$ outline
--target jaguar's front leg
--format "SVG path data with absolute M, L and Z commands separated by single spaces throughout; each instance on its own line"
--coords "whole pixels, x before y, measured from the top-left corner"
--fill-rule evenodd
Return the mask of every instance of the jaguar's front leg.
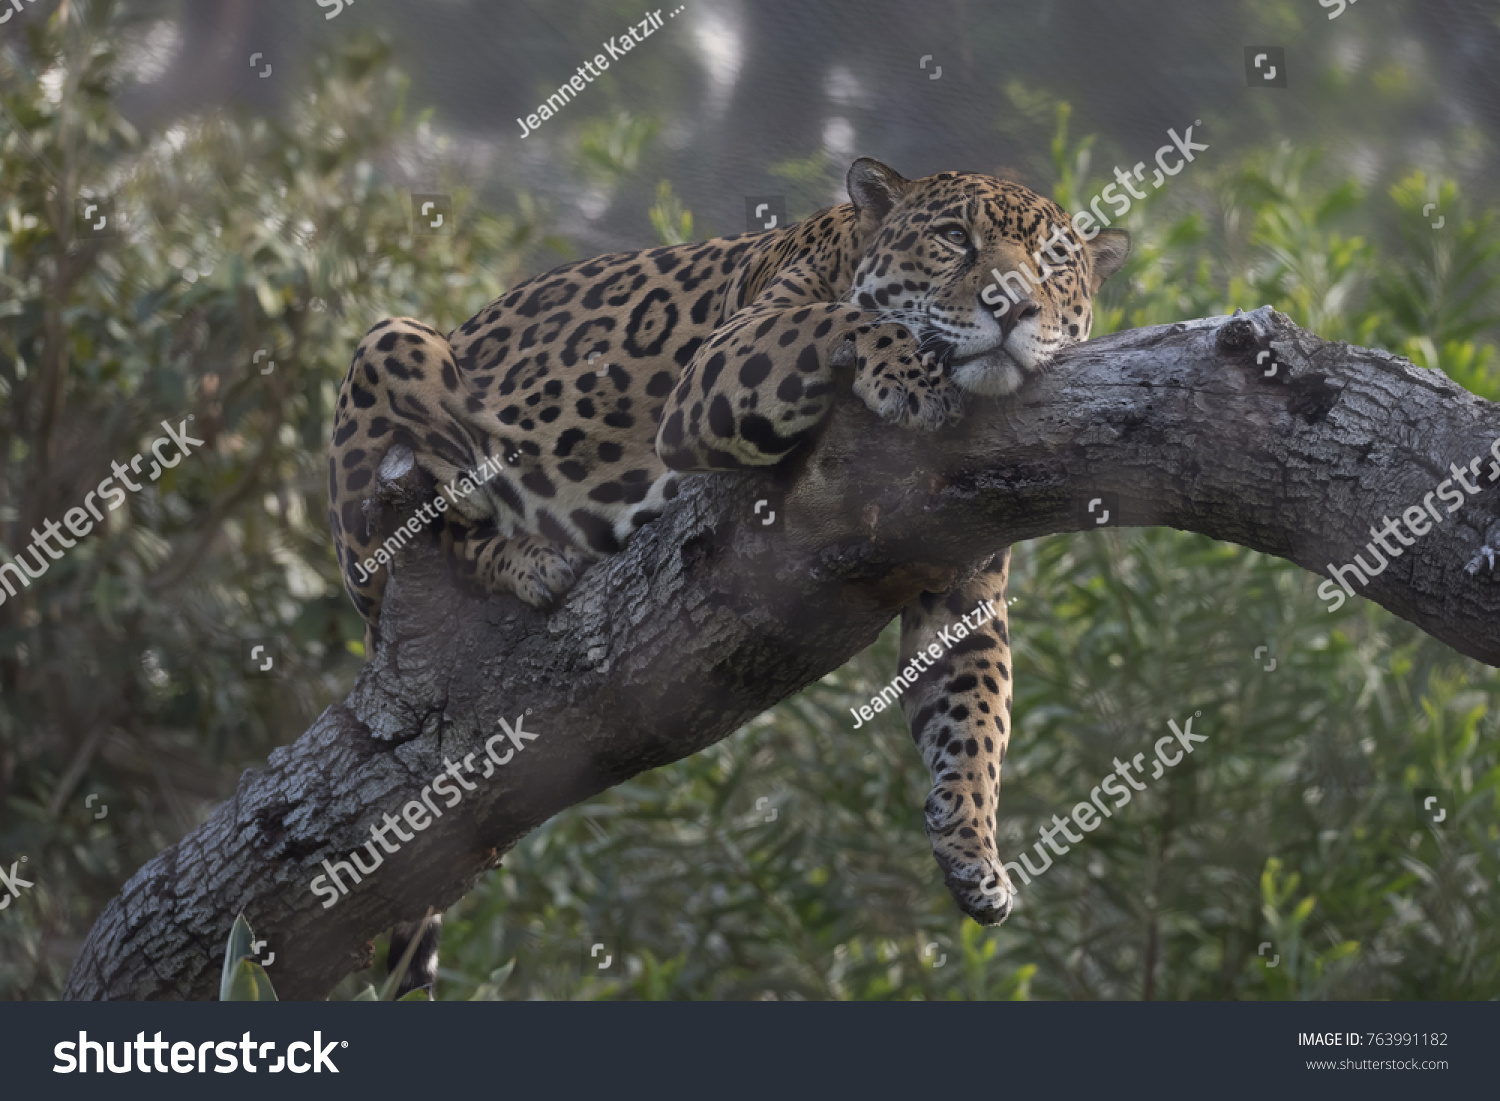
M 917 681 L 903 696 L 903 707 L 914 739 L 935 783 L 926 803 L 925 827 L 946 884 L 961 910 L 982 925 L 1000 924 L 1009 913 L 1015 895 L 998 850 L 996 829 L 1000 775 L 1010 733 L 1011 663 L 1006 607 L 1009 549 L 1000 552 L 971 580 L 943 594 L 924 594 L 902 612 L 901 671 Z
M 834 352 L 835 367 L 847 363 L 854 368 L 853 392 L 886 422 L 933 432 L 957 419 L 963 408 L 963 393 L 932 354 L 919 352 L 910 331 L 899 325 L 866 326 Z
M 827 417 L 840 387 L 850 385 L 872 410 L 893 424 L 930 430 L 951 421 L 959 412 L 962 394 L 929 358 L 918 355 L 915 337 L 901 324 L 877 324 L 877 314 L 838 303 L 791 305 L 773 302 L 745 309 L 713 334 L 685 369 L 664 408 L 656 446 L 663 463 L 676 470 L 718 470 L 774 465 L 817 434 Z

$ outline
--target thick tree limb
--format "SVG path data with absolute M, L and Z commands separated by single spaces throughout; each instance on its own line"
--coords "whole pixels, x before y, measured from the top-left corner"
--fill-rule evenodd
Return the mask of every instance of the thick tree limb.
M 386 639 L 344 703 L 330 708 L 296 743 L 277 750 L 204 825 L 140 870 L 102 914 L 77 959 L 65 994 L 72 998 L 214 997 L 226 933 L 241 908 L 277 954 L 273 974 L 282 997 L 317 998 L 369 958 L 369 940 L 391 924 L 455 902 L 527 832 L 561 810 L 637 773 L 693 754 L 860 652 L 920 590 L 944 588 L 971 563 L 1005 544 L 1088 526 L 1087 501 L 1113 493 L 1111 524 L 1170 525 L 1279 555 L 1320 573 L 1364 550 L 1371 528 L 1415 505 L 1500 436 L 1500 411 L 1441 376 L 1384 353 L 1325 343 L 1266 308 L 1252 314 L 1125 332 L 1067 351 L 1054 369 L 1009 399 L 976 401 L 958 429 L 934 438 L 883 426 L 852 397 L 840 405 L 819 445 L 789 472 L 785 499 L 772 501 L 785 532 L 762 527 L 753 502 L 775 495 L 775 474 L 703 476 L 622 553 L 594 567 L 550 618 L 508 600 L 485 601 L 456 591 L 435 548 L 416 545 L 391 578 L 381 622 Z M 1363 593 L 1463 653 L 1500 665 L 1500 574 L 1464 572 L 1500 513 L 1500 489 L 1488 482 L 1486 458 L 1476 495 L 1393 562 Z M 344 860 L 386 813 L 396 816 L 449 761 L 483 760 L 485 741 L 519 715 L 538 736 L 329 910 L 308 889 L 323 860 Z

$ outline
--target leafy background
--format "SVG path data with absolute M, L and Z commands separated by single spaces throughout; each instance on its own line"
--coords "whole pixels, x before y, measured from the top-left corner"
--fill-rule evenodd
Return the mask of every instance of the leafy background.
M 1352 7 L 1333 25 L 1312 1 L 1160 6 L 1174 27 L 1169 77 L 1136 81 L 1153 27 L 1112 29 L 1106 2 L 1038 3 L 1004 18 L 978 5 L 878 3 L 808 13 L 788 4 L 699 3 L 530 139 L 511 128 L 603 39 L 644 14 L 624 2 L 581 0 L 568 18 L 527 6 L 358 4 L 327 27 L 319 7 L 64 2 L 33 7 L 0 31 L 0 549 L 6 560 L 108 473 L 190 412 L 205 444 L 0 609 L 0 864 L 36 882 L 0 914 L 0 997 L 55 998 L 83 935 L 123 880 L 232 793 L 237 777 L 346 694 L 360 665 L 361 624 L 340 588 L 325 519 L 324 448 L 346 358 L 369 323 L 401 313 L 450 329 L 509 286 L 566 258 L 741 230 L 744 195 L 783 194 L 794 217 L 840 199 L 840 177 L 855 144 L 914 175 L 956 166 L 1004 172 L 1073 205 L 1200 116 L 1214 149 L 1129 214 L 1134 258 L 1103 294 L 1095 333 L 1271 304 L 1325 337 L 1393 349 L 1489 398 L 1499 397 L 1496 190 L 1500 93 L 1473 50 L 1495 52 L 1500 20 L 1483 5 L 1406 3 Z M 1006 771 L 1004 837 L 1017 854 L 1111 770 L 1191 714 L 1209 740 L 1028 887 L 1007 925 L 987 931 L 961 919 L 941 884 L 921 827 L 927 780 L 900 718 L 887 711 L 855 734 L 848 711 L 889 679 L 895 627 L 867 652 L 704 753 L 613 789 L 547 822 L 446 916 L 441 998 L 768 998 L 1494 998 L 1500 986 L 1497 676 L 1361 599 L 1328 615 L 1307 572 L 1244 549 L 1163 528 L 1058 536 L 1017 548 L 1012 581 L 1017 723 Z M 1298 84 L 1286 94 L 1243 87 L 1242 44 L 1287 41 Z M 451 193 L 458 234 L 412 235 L 410 192 Z M 211 61 L 269 47 L 277 79 L 217 78 Z M 122 232 L 99 239 L 81 231 L 76 199 L 111 198 Z M 246 641 L 275 646 L 279 676 L 247 676 Z M 1422 825 L 1415 791 L 1445 790 L 1445 828 Z M 947 84 L 916 71 L 916 50 L 940 55 Z M 1206 40 L 1231 75 L 1208 73 L 1193 52 Z M 588 956 L 595 942 L 619 962 L 606 974 Z M 898 54 L 901 79 L 876 80 Z

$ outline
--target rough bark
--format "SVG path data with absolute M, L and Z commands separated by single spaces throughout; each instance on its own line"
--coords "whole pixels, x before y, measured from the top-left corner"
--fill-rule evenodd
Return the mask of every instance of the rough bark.
M 68 998 L 212 998 L 234 913 L 243 909 L 277 956 L 272 973 L 282 997 L 315 999 L 369 959 L 371 938 L 392 924 L 453 903 L 530 830 L 561 810 L 629 777 L 696 752 L 854 656 L 921 590 L 944 588 L 974 560 L 1020 540 L 1092 526 L 1086 502 L 1112 493 L 1111 524 L 1174 526 L 1284 557 L 1320 574 L 1365 548 L 1370 528 L 1416 504 L 1500 436 L 1500 410 L 1439 375 L 1382 352 L 1323 342 L 1267 308 L 1250 314 L 1119 333 L 1067 351 L 1052 370 L 1007 399 L 974 401 L 959 427 L 932 437 L 884 426 L 852 397 L 840 404 L 818 446 L 784 471 L 702 476 L 623 552 L 593 567 L 553 615 L 457 591 L 435 547 L 415 544 L 393 574 L 383 611 L 384 639 L 345 702 L 329 708 L 296 743 L 276 750 L 200 828 L 141 868 L 103 912 L 78 956 L 65 993 Z M 1486 457 L 1476 494 L 1371 582 L 1362 593 L 1466 655 L 1500 665 L 1500 574 L 1465 572 L 1500 512 Z M 534 739 L 329 910 L 308 889 L 324 858 L 345 859 L 386 812 L 395 817 L 449 761 L 483 760 L 485 741 L 520 715 Z M 778 523 L 765 527 L 754 503 L 772 499 Z M 402 494 L 431 492 L 397 481 Z

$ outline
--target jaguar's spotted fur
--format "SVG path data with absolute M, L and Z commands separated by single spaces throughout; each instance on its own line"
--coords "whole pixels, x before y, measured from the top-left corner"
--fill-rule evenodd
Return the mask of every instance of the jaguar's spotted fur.
M 426 521 L 479 585 L 545 607 L 570 587 L 587 563 L 616 551 L 678 494 L 680 472 L 775 464 L 815 435 L 835 399 L 837 367 L 853 368 L 853 391 L 888 422 L 933 430 L 957 416 L 965 393 L 1008 394 L 1063 347 L 1089 337 L 1093 292 L 1125 261 L 1129 237 L 1114 229 L 1084 240 L 1058 205 L 1018 185 L 978 174 L 950 172 L 912 181 L 867 158 L 848 173 L 851 201 L 787 228 L 568 263 L 518 286 L 446 336 L 417 321 L 396 318 L 376 324 L 357 349 L 339 398 L 330 461 L 330 520 L 347 589 L 377 639 L 391 532 L 369 530 L 362 504 L 391 445 L 403 443 L 438 484 L 472 487 Z M 903 614 L 903 661 L 964 612 L 987 600 L 1001 611 L 923 673 L 904 701 L 912 733 L 934 778 L 926 829 L 958 906 L 982 924 L 1003 921 L 1013 897 L 995 842 L 999 776 L 1009 733 L 1010 653 L 1004 614 L 1008 550 L 956 591 L 924 597 Z M 991 285 L 998 274 L 1051 269 L 1018 300 L 1000 300 Z

